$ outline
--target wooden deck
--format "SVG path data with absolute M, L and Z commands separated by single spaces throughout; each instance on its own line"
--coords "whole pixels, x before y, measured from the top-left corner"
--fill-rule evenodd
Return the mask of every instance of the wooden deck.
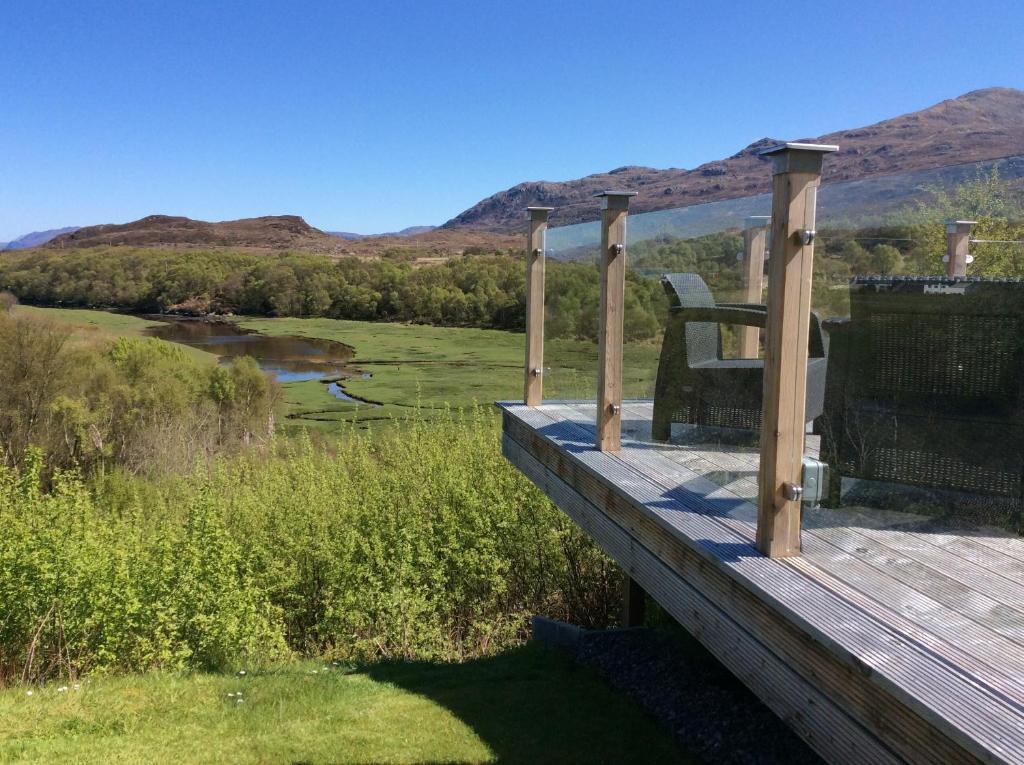
M 503 404 L 504 454 L 578 524 L 654 598 L 831 763 L 912 763 L 1024 762 L 1024 540 L 987 529 L 949 533 L 926 531 L 907 514 L 853 509 L 805 512 L 802 557 L 772 560 L 755 549 L 758 453 L 751 448 L 651 444 L 648 439 L 651 403 L 627 402 L 623 407 L 622 451 L 605 454 L 594 449 L 594 403 Z

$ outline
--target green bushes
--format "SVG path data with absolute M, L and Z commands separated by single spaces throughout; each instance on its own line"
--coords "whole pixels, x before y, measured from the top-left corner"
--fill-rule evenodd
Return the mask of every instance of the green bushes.
M 41 456 L 34 451 L 20 472 L 0 467 L 0 516 L 4 528 L 0 549 L 0 679 L 38 680 L 50 676 L 111 669 L 223 667 L 242 657 L 271 658 L 284 653 L 277 614 L 248 571 L 238 543 L 231 538 L 213 504 L 198 497 L 180 518 L 157 519 L 136 505 L 115 513 L 93 498 L 77 475 L 58 472 L 48 493 L 40 490 Z
M 619 582 L 611 563 L 562 515 L 500 456 L 493 420 L 481 414 L 471 419 L 453 416 L 431 424 L 411 421 L 389 436 L 372 439 L 353 431 L 327 451 L 303 440 L 283 444 L 279 454 L 222 458 L 192 475 L 151 480 L 113 471 L 87 482 L 73 473 L 57 473 L 48 492 L 40 490 L 40 457 L 35 452 L 22 469 L 0 468 L 0 667 L 5 680 L 94 671 L 234 666 L 279 657 L 286 652 L 354 658 L 395 657 L 455 659 L 491 653 L 523 639 L 529 614 L 541 612 L 596 627 L 611 622 Z
M 0 463 L 17 464 L 27 449 L 34 446 L 44 450 L 48 468 L 118 464 L 136 470 L 187 469 L 197 457 L 208 457 L 240 443 L 268 442 L 273 434 L 274 412 L 279 395 L 277 385 L 260 371 L 253 359 L 243 358 L 226 367 L 199 364 L 186 354 L 181 346 L 152 338 L 123 337 L 107 344 L 74 342 L 66 329 L 29 317 L 0 313 L 0 393 Z

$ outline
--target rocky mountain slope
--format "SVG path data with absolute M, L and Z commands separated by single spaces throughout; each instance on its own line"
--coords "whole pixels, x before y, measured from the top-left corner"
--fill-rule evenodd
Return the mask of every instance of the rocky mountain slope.
M 840 145 L 840 151 L 826 159 L 823 184 L 862 179 L 963 164 L 1024 154 L 1024 91 L 1008 88 L 990 88 L 974 91 L 922 110 L 864 127 L 799 140 Z M 524 208 L 530 204 L 553 206 L 552 223 L 559 225 L 596 219 L 598 207 L 592 195 L 604 189 L 626 189 L 638 192 L 630 211 L 645 212 L 769 192 L 771 174 L 759 152 L 779 139 L 761 138 L 731 157 L 710 162 L 691 170 L 629 166 L 567 182 L 525 182 L 487 198 L 444 224 L 443 228 L 511 232 L 524 230 Z

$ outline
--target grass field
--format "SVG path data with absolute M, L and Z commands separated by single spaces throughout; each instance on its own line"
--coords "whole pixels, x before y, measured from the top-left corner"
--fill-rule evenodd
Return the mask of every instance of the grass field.
M 0 761 L 17 762 L 136 763 L 140 762 L 323 763 L 689 763 L 668 737 L 627 700 L 609 690 L 596 676 L 559 655 L 531 645 L 495 657 L 459 664 L 382 663 L 357 670 L 309 662 L 243 675 L 159 675 L 101 678 L 31 689 L 20 687 L 0 691 Z
M 112 338 L 119 336 L 141 336 L 146 328 L 157 325 L 157 322 L 130 315 L 95 310 L 50 308 L 20 305 L 15 308 L 15 314 L 46 319 L 67 326 L 74 334 L 75 339 L 82 340 Z M 201 350 L 187 346 L 183 346 L 186 352 L 198 360 L 206 361 L 212 363 L 216 361 L 215 356 Z
M 447 406 L 459 408 L 476 404 L 489 406 L 493 401 L 521 397 L 523 382 L 524 335 L 505 331 L 321 319 L 239 319 L 239 325 L 270 335 L 291 335 L 337 340 L 355 348 L 354 366 L 373 375 L 370 379 L 353 379 L 343 383 L 347 394 L 383 405 L 370 407 L 337 400 L 318 382 L 291 383 L 284 387 L 291 414 L 305 421 L 322 424 L 351 419 L 362 421 L 395 417 L 417 407 L 421 413 Z M 596 387 L 597 346 L 592 343 L 568 340 L 549 340 L 546 344 L 545 396 L 549 398 L 593 398 Z M 626 346 L 626 395 L 647 395 L 653 385 L 658 348 L 651 343 Z
M 522 397 L 525 335 L 508 331 L 324 319 L 244 318 L 235 319 L 240 326 L 270 335 L 289 335 L 338 341 L 355 348 L 354 366 L 370 375 L 368 379 L 353 378 L 342 383 L 347 393 L 370 404 L 348 402 L 334 397 L 320 381 L 284 383 L 287 422 L 293 427 L 307 425 L 330 430 L 342 422 L 389 422 L 415 412 L 417 416 L 428 416 L 447 407 L 491 406 L 492 401 Z M 545 347 L 545 398 L 593 398 L 596 390 L 597 344 L 570 340 L 547 340 Z M 90 310 L 18 306 L 17 312 L 46 318 L 70 325 L 79 336 L 96 337 L 140 334 L 154 322 L 128 315 Z M 658 346 L 649 342 L 626 345 L 624 381 L 626 396 L 649 396 L 656 373 Z M 183 345 L 195 357 L 213 361 L 214 355 Z

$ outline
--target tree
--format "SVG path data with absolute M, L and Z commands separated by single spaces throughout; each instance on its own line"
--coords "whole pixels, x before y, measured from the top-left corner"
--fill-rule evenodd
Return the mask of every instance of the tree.
M 887 244 L 877 244 L 870 250 L 870 261 L 873 269 L 879 274 L 893 274 L 898 272 L 902 264 L 902 256 L 899 250 L 894 246 Z

